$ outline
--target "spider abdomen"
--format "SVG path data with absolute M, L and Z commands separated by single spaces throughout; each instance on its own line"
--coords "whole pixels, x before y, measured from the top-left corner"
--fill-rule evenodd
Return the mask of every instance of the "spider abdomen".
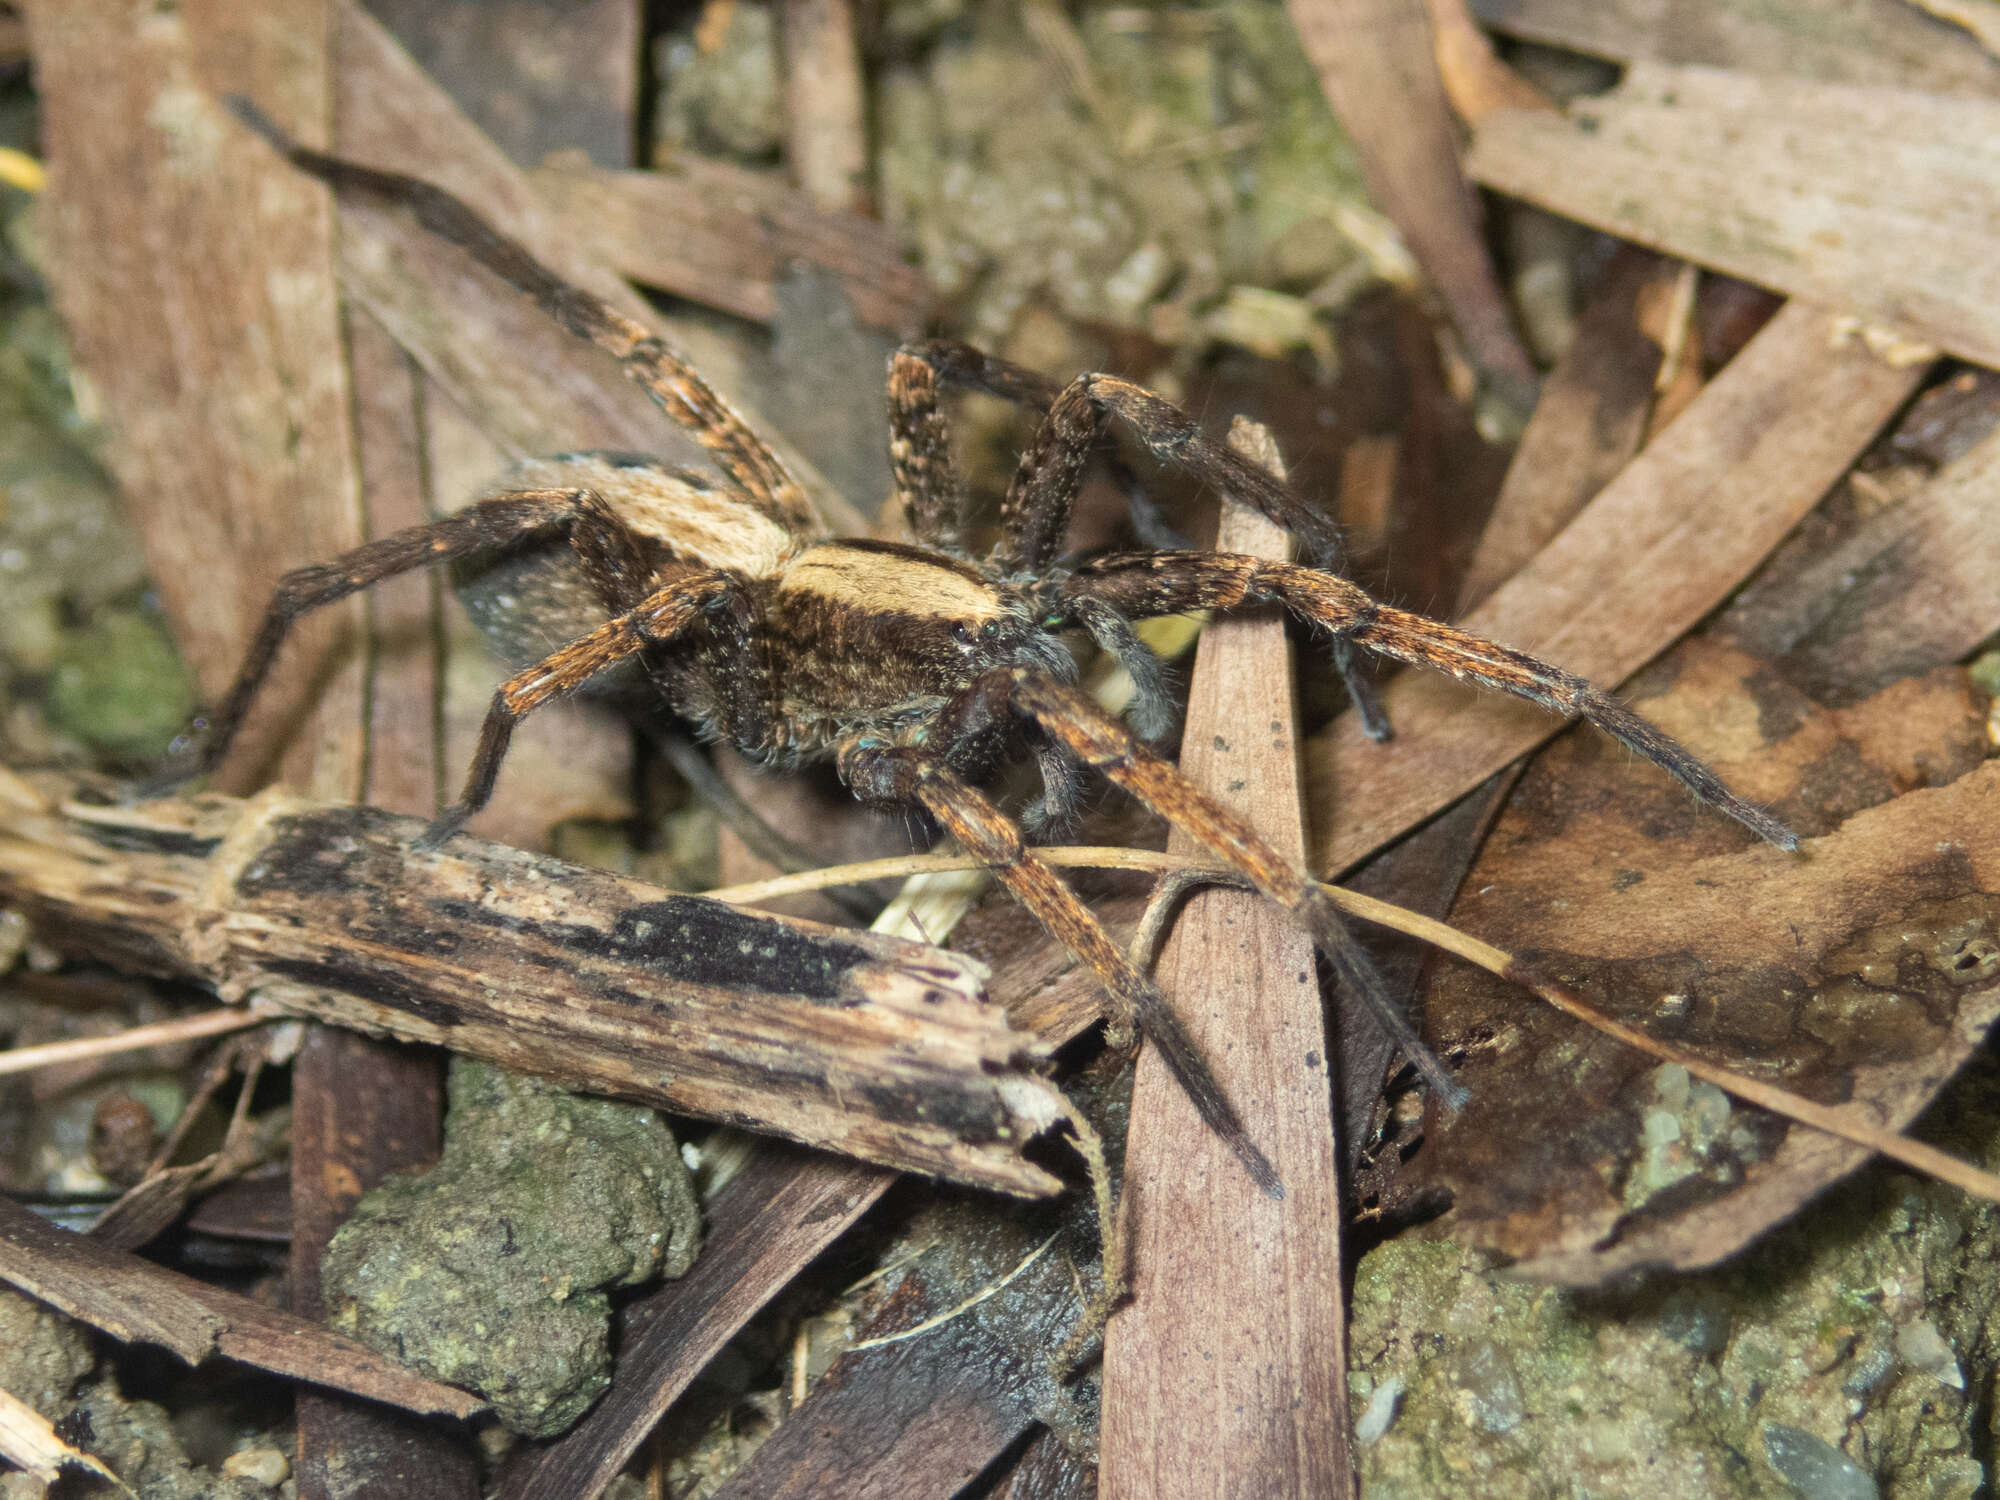
M 704 475 L 644 454 L 593 449 L 522 461 L 513 466 L 467 504 L 525 491 L 588 491 L 617 517 L 633 549 L 629 575 L 623 582 L 628 607 L 676 579 L 702 569 L 728 568 L 756 577 L 771 573 L 810 543 L 763 507 Z M 564 535 L 553 529 L 499 548 L 480 551 L 453 563 L 452 586 L 490 651 L 513 668 L 524 667 L 603 624 L 614 611 Z M 652 691 L 636 663 L 626 661 L 586 683 L 581 692 L 635 708 Z

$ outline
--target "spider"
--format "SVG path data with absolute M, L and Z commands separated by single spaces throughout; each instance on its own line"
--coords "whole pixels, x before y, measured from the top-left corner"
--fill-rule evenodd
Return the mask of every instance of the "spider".
M 1388 731 L 1353 669 L 1356 648 L 1436 670 L 1590 720 L 1770 842 L 1794 850 L 1796 838 L 1657 728 L 1583 680 L 1514 650 L 1378 602 L 1344 577 L 1333 524 L 1289 488 L 1205 435 L 1190 416 L 1144 388 L 1108 374 L 1083 374 L 1064 386 L 953 341 L 906 345 L 891 358 L 888 378 L 894 483 L 918 544 L 832 538 L 786 465 L 670 346 L 596 296 L 566 283 L 440 188 L 301 147 L 242 99 L 230 107 L 295 166 L 337 188 L 391 201 L 541 307 L 569 332 L 602 348 L 712 455 L 724 483 L 637 455 L 583 452 L 520 467 L 511 482 L 458 512 L 285 575 L 201 750 L 195 775 L 218 766 L 293 622 L 403 571 L 443 562 L 476 576 L 471 609 L 501 652 L 525 663 L 495 693 L 463 791 L 424 836 L 442 843 L 488 800 L 516 723 L 547 702 L 586 689 L 624 693 L 648 686 L 699 733 L 780 771 L 827 759 L 864 804 L 923 811 L 974 856 L 1101 980 L 1118 1010 L 1152 1040 L 1203 1116 L 1270 1193 L 1277 1179 L 1160 993 L 1030 844 L 1073 821 L 1087 771 L 1099 773 L 1196 838 L 1304 922 L 1346 992 L 1360 997 L 1402 1050 L 1449 1100 L 1460 1091 L 1409 1025 L 1321 887 L 1144 744 L 1174 721 L 1163 671 L 1130 622 L 1173 613 L 1276 604 L 1331 637 L 1337 665 L 1377 738 Z M 1193 550 L 1131 550 L 1072 561 L 1061 553 L 1070 510 L 1100 436 L 1120 427 L 1159 461 L 1253 505 L 1300 537 L 1305 565 Z M 941 391 L 984 390 L 1042 414 L 1001 506 L 999 543 L 982 559 L 969 550 Z M 1079 690 L 1064 633 L 1081 631 L 1127 668 L 1138 688 L 1129 726 Z M 1042 794 L 1018 823 L 980 789 L 1027 752 L 1038 759 Z M 575 631 L 571 643 L 539 656 L 550 628 Z

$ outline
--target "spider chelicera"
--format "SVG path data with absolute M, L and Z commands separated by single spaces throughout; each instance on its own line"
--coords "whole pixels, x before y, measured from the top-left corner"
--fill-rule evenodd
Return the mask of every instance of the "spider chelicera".
M 579 691 L 650 686 L 700 734 L 780 770 L 829 759 L 863 803 L 925 810 L 1085 964 L 1161 1052 L 1202 1113 L 1269 1191 L 1277 1181 L 1157 989 L 1029 843 L 1073 820 L 1086 770 L 1101 774 L 1189 833 L 1304 922 L 1337 975 L 1448 1098 L 1458 1091 L 1397 1008 L 1323 889 L 1144 744 L 1174 718 L 1159 663 L 1132 630 L 1135 618 L 1276 604 L 1332 637 L 1336 663 L 1378 738 L 1387 733 L 1352 665 L 1357 649 L 1430 668 L 1590 720 L 1767 840 L 1791 850 L 1796 838 L 1665 734 L 1579 677 L 1451 626 L 1381 604 L 1339 574 L 1340 545 L 1329 519 L 1271 476 L 1205 435 L 1191 416 L 1138 385 L 1101 373 L 1058 384 L 955 342 L 909 345 L 892 356 L 888 379 L 894 482 L 918 545 L 832 538 L 786 465 L 670 346 L 596 296 L 566 283 L 440 188 L 301 148 L 242 100 L 235 111 L 296 166 L 338 188 L 395 202 L 621 365 L 713 457 L 724 483 L 632 454 L 583 453 L 521 466 L 515 488 L 285 577 L 201 751 L 200 770 L 218 765 L 294 620 L 401 572 L 444 561 L 488 580 L 472 592 L 473 612 L 501 652 L 525 663 L 495 694 L 463 792 L 425 836 L 442 842 L 489 798 L 516 722 L 546 702 Z M 1115 425 L 1161 462 L 1254 506 L 1299 537 L 1310 566 L 1193 550 L 1126 551 L 1069 562 L 1061 553 L 1070 512 L 1100 434 Z M 1043 414 L 1001 506 L 999 544 L 983 559 L 969 551 L 941 389 L 984 390 Z M 1080 691 L 1062 633 L 1080 630 L 1127 667 L 1138 688 L 1129 726 Z M 1044 792 L 1018 824 L 979 788 L 1027 751 L 1037 756 Z M 574 638 L 547 656 L 535 645 L 555 629 Z

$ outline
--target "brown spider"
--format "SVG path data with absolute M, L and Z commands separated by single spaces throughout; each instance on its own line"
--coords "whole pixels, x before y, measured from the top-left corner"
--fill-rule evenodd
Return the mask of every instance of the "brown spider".
M 1460 1092 L 1405 1020 L 1322 889 L 1140 741 L 1164 732 L 1173 717 L 1159 664 L 1131 629 L 1133 618 L 1276 603 L 1329 634 L 1365 714 L 1373 704 L 1348 669 L 1354 647 L 1438 670 L 1591 720 L 1773 844 L 1795 849 L 1795 837 L 1660 731 L 1580 678 L 1447 625 L 1380 604 L 1335 571 L 1340 554 L 1332 523 L 1279 482 L 1203 434 L 1190 416 L 1148 391 L 1110 375 L 1088 373 L 1063 386 L 953 342 L 905 347 L 891 359 L 889 381 L 895 485 L 920 546 L 831 538 L 784 463 L 670 347 L 597 297 L 564 282 L 438 187 L 298 147 L 244 101 L 236 112 L 295 165 L 336 187 L 391 200 L 542 307 L 570 332 L 601 347 L 715 458 L 726 485 L 637 456 L 590 452 L 522 466 L 514 489 L 493 492 L 461 512 L 286 575 L 201 752 L 199 770 L 217 766 L 295 619 L 394 575 L 440 561 L 483 576 L 471 608 L 502 653 L 529 662 L 497 690 L 463 792 L 425 837 L 446 840 L 488 799 L 516 722 L 545 703 L 583 688 L 623 690 L 646 680 L 698 732 L 778 769 L 829 759 L 863 803 L 923 810 L 985 865 L 1085 965 L 1156 1045 L 1202 1112 L 1270 1192 L 1277 1181 L 1155 987 L 979 786 L 1032 747 L 1045 789 L 1025 821 L 1036 832 L 1061 829 L 1075 815 L 1084 767 L 1101 773 L 1200 841 L 1304 921 L 1340 979 L 1449 1099 Z M 1314 567 L 1201 551 L 1151 549 L 1061 562 L 1062 537 L 1096 440 L 1114 420 L 1158 460 L 1247 501 L 1300 536 Z M 1002 503 L 1000 544 L 983 560 L 968 553 L 939 388 L 948 385 L 987 391 L 1045 414 Z M 1129 669 L 1139 688 L 1131 729 L 1080 692 L 1060 632 L 1082 630 Z M 571 643 L 535 660 L 550 630 L 574 630 Z

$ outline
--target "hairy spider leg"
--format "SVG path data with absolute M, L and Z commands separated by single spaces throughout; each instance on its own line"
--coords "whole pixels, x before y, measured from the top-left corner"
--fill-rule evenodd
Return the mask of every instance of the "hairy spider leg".
M 941 751 L 869 745 L 854 741 L 841 748 L 838 764 L 844 780 L 866 802 L 920 804 L 967 852 L 978 859 L 1063 947 L 1097 976 L 1113 1000 L 1117 1021 L 1136 1025 L 1154 1045 L 1207 1124 L 1237 1156 L 1258 1186 L 1275 1199 L 1284 1195 L 1274 1167 L 1250 1139 L 1243 1122 L 1156 984 L 1123 953 L 1068 884 L 1027 845 L 1020 830 L 992 801 L 950 769 Z
M 807 494 L 782 460 L 676 349 L 601 298 L 562 279 L 452 195 L 423 180 L 342 160 L 300 145 L 245 98 L 231 95 L 225 101 L 232 112 L 296 167 L 338 189 L 365 194 L 408 209 L 423 229 L 466 251 L 476 263 L 534 301 L 564 329 L 617 357 L 627 374 L 673 420 L 709 451 L 727 478 L 801 538 L 823 535 L 825 529 Z
M 421 837 L 424 845 L 434 848 L 454 835 L 489 799 L 517 723 L 533 711 L 576 690 L 593 677 L 634 655 L 683 642 L 696 627 L 708 625 L 725 645 L 741 645 L 751 638 L 750 604 L 742 578 L 726 570 L 710 570 L 686 576 L 658 590 L 636 606 L 508 679 L 497 691 L 482 725 L 475 755 L 459 800 L 439 816 Z M 736 688 L 730 712 L 753 720 L 770 713 L 762 673 L 753 669 L 723 674 Z
M 890 359 L 888 389 L 895 494 L 918 540 L 954 557 L 968 556 L 965 498 L 951 453 L 951 423 L 940 405 L 940 366 L 929 357 L 933 349 L 964 350 L 955 344 L 900 348 Z M 1140 734 L 1149 739 L 1164 738 L 1178 719 L 1163 664 L 1116 611 L 1106 607 L 1078 610 L 1075 621 L 1129 673 L 1135 688 L 1130 714 Z M 993 360 L 979 389 L 1001 389 L 1021 403 L 1044 411 L 1061 388 L 1031 372 Z M 1136 521 L 1158 520 L 1156 510 L 1139 511 L 1142 492 L 1122 462 Z
M 1011 701 L 1082 760 L 1240 871 L 1260 892 L 1284 906 L 1299 918 L 1330 965 L 1343 992 L 1361 999 L 1393 1042 L 1451 1109 L 1461 1107 L 1467 1096 L 1390 996 L 1381 975 L 1319 883 L 1290 864 L 1242 819 L 1209 797 L 1173 764 L 1145 748 L 1122 721 L 1104 711 L 1086 694 L 1034 673 L 1008 672 Z
M 1690 751 L 1620 701 L 1581 678 L 1528 655 L 1438 621 L 1380 604 L 1348 580 L 1311 569 L 1242 555 L 1170 552 L 1115 554 L 1085 563 L 1063 583 L 1063 598 L 1094 598 L 1137 618 L 1204 608 L 1223 610 L 1255 604 L 1279 604 L 1301 618 L 1376 653 L 1526 699 L 1556 713 L 1581 717 L 1672 775 L 1693 793 L 1782 850 L 1797 850 L 1797 837 L 1771 814 L 1736 794 Z
M 887 389 L 894 498 L 900 503 L 913 534 L 920 543 L 959 558 L 967 557 L 965 502 L 950 447 L 951 433 L 949 419 L 940 407 L 937 371 L 928 361 L 904 348 L 890 357 Z
M 170 770 L 145 784 L 148 792 L 160 791 L 220 767 L 292 627 L 303 616 L 400 574 L 519 542 L 542 531 L 563 531 L 608 616 L 620 616 L 654 598 L 660 582 L 615 510 L 595 491 L 580 488 L 520 491 L 485 498 L 448 517 L 406 529 L 367 544 L 331 562 L 303 567 L 285 575 L 276 587 L 259 630 L 191 765 Z M 712 802 L 753 848 L 782 867 L 805 868 L 811 861 L 782 841 L 719 775 L 692 741 L 676 731 L 648 725 L 678 772 Z M 731 723 L 748 725 L 769 712 L 761 669 L 729 678 Z M 678 694 L 653 653 L 640 652 L 641 661 L 666 705 L 673 706 Z
M 1100 373 L 1083 374 L 1064 386 L 959 342 L 938 340 L 900 350 L 896 361 L 919 360 L 931 366 L 937 382 L 976 390 L 1042 411 L 1044 419 L 1022 455 L 1002 506 L 1002 540 L 992 562 L 1004 572 L 1040 574 L 1058 558 L 1087 465 L 1115 417 L 1154 458 L 1211 488 L 1247 503 L 1296 537 L 1314 568 L 1345 574 L 1349 565 L 1337 526 L 1290 487 L 1222 444 L 1210 442 L 1192 416 L 1132 382 Z M 1335 666 L 1370 738 L 1388 740 L 1393 730 L 1351 644 L 1336 638 L 1331 652 Z
M 214 770 L 221 764 L 293 625 L 306 614 L 349 597 L 391 577 L 488 549 L 506 546 L 542 531 L 564 529 L 588 571 L 602 577 L 626 576 L 636 564 L 625 529 L 602 499 L 586 489 L 521 491 L 489 498 L 449 517 L 405 529 L 366 544 L 330 562 L 305 566 L 287 573 L 277 584 L 259 629 L 218 712 L 212 716 L 196 762 L 161 778 L 162 788 Z
M 1070 617 L 1086 631 L 1099 646 L 1122 665 L 1133 682 L 1133 695 L 1127 714 L 1140 737 L 1149 741 L 1165 739 L 1178 719 L 1166 665 L 1139 637 L 1130 621 L 1113 606 L 1093 598 L 1079 598 L 1070 608 Z

